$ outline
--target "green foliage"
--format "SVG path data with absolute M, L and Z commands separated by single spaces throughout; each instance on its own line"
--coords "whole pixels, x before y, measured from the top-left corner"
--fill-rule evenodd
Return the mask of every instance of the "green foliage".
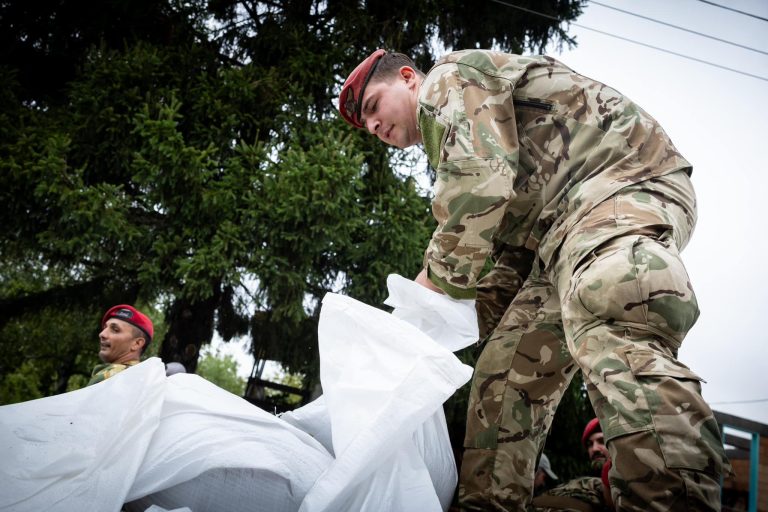
M 30 400 L 43 397 L 41 390 L 40 372 L 31 361 L 26 361 L 13 371 L 5 375 L 0 383 L 0 405 L 11 404 Z
M 586 450 L 581 444 L 581 436 L 585 426 L 595 415 L 587 396 L 581 371 L 577 371 L 570 386 L 566 391 L 558 407 L 545 447 L 545 451 L 548 455 L 555 471 L 561 481 L 592 474 Z
M 75 374 L 70 377 L 68 381 L 67 386 L 66 392 L 74 391 L 86 387 L 90 379 L 88 376 L 80 374 Z
M 284 392 L 270 388 L 265 388 L 265 394 L 271 401 L 282 405 L 281 409 L 286 410 L 290 410 L 302 405 L 302 396 L 298 394 Z M 281 370 L 276 377 L 271 378 L 272 382 L 285 385 L 297 389 L 303 389 L 305 377 L 297 373 L 289 373 Z
M 225 340 L 250 333 L 255 356 L 282 361 L 288 372 L 305 374 L 308 387 L 317 379 L 316 327 L 321 297 L 330 290 L 346 293 L 372 305 L 382 304 L 386 274 L 416 275 L 433 224 L 427 196 L 401 168 L 414 166 L 405 155 L 341 124 L 333 103 L 345 74 L 374 48 L 382 46 L 411 54 L 424 69 L 435 60 L 435 40 L 448 46 L 496 46 L 513 50 L 540 47 L 550 39 L 570 42 L 557 23 L 487 2 L 468 11 L 462 2 L 238 2 L 231 0 L 176 2 L 140 2 L 127 9 L 119 2 L 84 11 L 65 1 L 0 4 L 0 219 L 0 348 L 9 355 L 0 367 L 0 380 L 13 373 L 29 358 L 34 358 L 42 395 L 74 388 L 96 362 L 93 330 L 102 311 L 118 302 L 157 307 L 159 330 L 152 347 L 166 360 L 178 360 L 194 372 L 200 350 L 217 331 Z M 567 20 L 577 17 L 583 1 L 529 2 L 523 4 Z M 46 324 L 65 331 L 25 338 Z
M 246 382 L 243 378 L 238 376 L 238 363 L 232 355 L 226 354 L 221 354 L 219 350 L 214 351 L 208 350 L 203 351 L 197 369 L 197 374 L 224 389 L 238 396 L 242 396 L 245 390 Z
M 21 317 L 10 321 L 0 328 L 0 342 L 4 355 L 0 367 L 0 400 L 4 403 L 24 401 L 66 391 L 70 377 L 78 374 L 89 377 L 92 367 L 97 363 L 98 343 L 97 319 L 84 312 L 70 311 L 64 309 L 46 308 L 34 315 Z M 91 329 L 79 327 L 83 325 L 92 325 Z

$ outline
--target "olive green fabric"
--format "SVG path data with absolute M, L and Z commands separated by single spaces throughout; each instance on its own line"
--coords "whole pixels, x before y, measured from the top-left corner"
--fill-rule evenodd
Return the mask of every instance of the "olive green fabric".
M 89 386 L 101 382 L 134 365 L 139 364 L 140 360 L 131 360 L 123 364 L 117 363 L 109 363 L 97 365 L 93 369 L 91 378 L 86 386 Z

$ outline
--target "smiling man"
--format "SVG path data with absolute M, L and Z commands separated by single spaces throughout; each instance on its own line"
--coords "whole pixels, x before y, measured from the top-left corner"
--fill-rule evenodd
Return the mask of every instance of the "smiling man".
M 476 366 L 470 394 L 459 490 L 460 506 L 465 510 L 521 510 L 531 501 L 536 458 L 542 450 L 558 404 L 576 371 L 581 369 L 612 460 L 610 476 L 614 501 L 620 510 L 719 510 L 720 477 L 730 470 L 713 413 L 701 396 L 700 377 L 676 359 L 680 346 L 699 315 L 696 297 L 679 253 L 688 242 L 696 222 L 696 199 L 690 178 L 692 169 L 654 118 L 617 90 L 580 74 L 549 56 L 523 56 L 488 50 L 461 50 L 442 57 L 428 73 L 421 73 L 407 56 L 378 49 L 359 64 L 344 82 L 339 99 L 339 112 L 350 125 L 366 130 L 388 145 L 404 148 L 421 143 L 436 176 L 432 206 L 437 225 L 425 251 L 423 268 L 414 280 L 423 286 L 456 299 L 475 299 L 483 349 Z M 494 265 L 488 273 L 481 274 L 489 257 Z
M 102 330 L 99 335 L 100 348 L 99 357 L 104 363 L 95 367 L 88 385 L 96 384 L 140 362 L 140 358 L 151 341 L 153 334 L 153 324 L 148 317 L 130 305 L 118 305 L 109 309 L 102 318 Z

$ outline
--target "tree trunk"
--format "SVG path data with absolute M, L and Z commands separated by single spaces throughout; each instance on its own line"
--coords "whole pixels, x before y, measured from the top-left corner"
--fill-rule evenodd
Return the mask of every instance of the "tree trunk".
M 57 377 L 54 390 L 54 394 L 61 394 L 66 392 L 70 376 L 74 373 L 78 351 L 79 350 L 73 350 L 66 354 L 65 358 L 61 360 L 58 368 Z
M 215 313 L 218 307 L 220 292 L 219 286 L 216 284 L 216 290 L 213 296 L 203 301 L 192 302 L 184 299 L 177 299 L 173 304 L 167 317 L 168 329 L 160 350 L 160 356 L 165 363 L 174 362 L 179 362 L 185 366 L 187 373 L 194 373 L 197 367 L 199 352 L 202 345 L 210 342 L 213 335 Z

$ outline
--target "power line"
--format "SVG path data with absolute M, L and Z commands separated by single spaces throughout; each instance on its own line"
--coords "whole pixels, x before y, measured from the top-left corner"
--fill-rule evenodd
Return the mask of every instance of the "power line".
M 596 5 L 650 21 L 656 23 L 707 38 L 724 43 L 766 55 L 768 55 L 768 52 L 730 41 L 682 27 L 646 16 L 628 11 L 599 2 L 594 0 L 590 0 L 590 4 Z
M 743 15 L 752 17 L 761 20 L 768 21 L 768 19 L 760 16 L 754 15 L 754 14 L 739 10 L 713 2 L 706 0 L 698 0 L 701 2 L 717 7 L 735 12 Z
M 620 36 L 573 22 L 566 21 L 556 17 L 499 0 L 490 0 L 496 3 L 527 12 L 536 15 L 551 19 L 560 22 L 566 22 L 574 26 L 602 34 L 611 37 L 673 55 L 715 67 L 768 82 L 768 78 L 731 68 L 707 61 L 648 44 L 638 41 Z
M 768 398 L 762 398 L 764 399 L 759 399 L 739 401 L 731 401 L 713 402 L 709 402 L 710 405 L 714 405 L 735 404 L 760 403 L 764 402 L 768 402 Z

